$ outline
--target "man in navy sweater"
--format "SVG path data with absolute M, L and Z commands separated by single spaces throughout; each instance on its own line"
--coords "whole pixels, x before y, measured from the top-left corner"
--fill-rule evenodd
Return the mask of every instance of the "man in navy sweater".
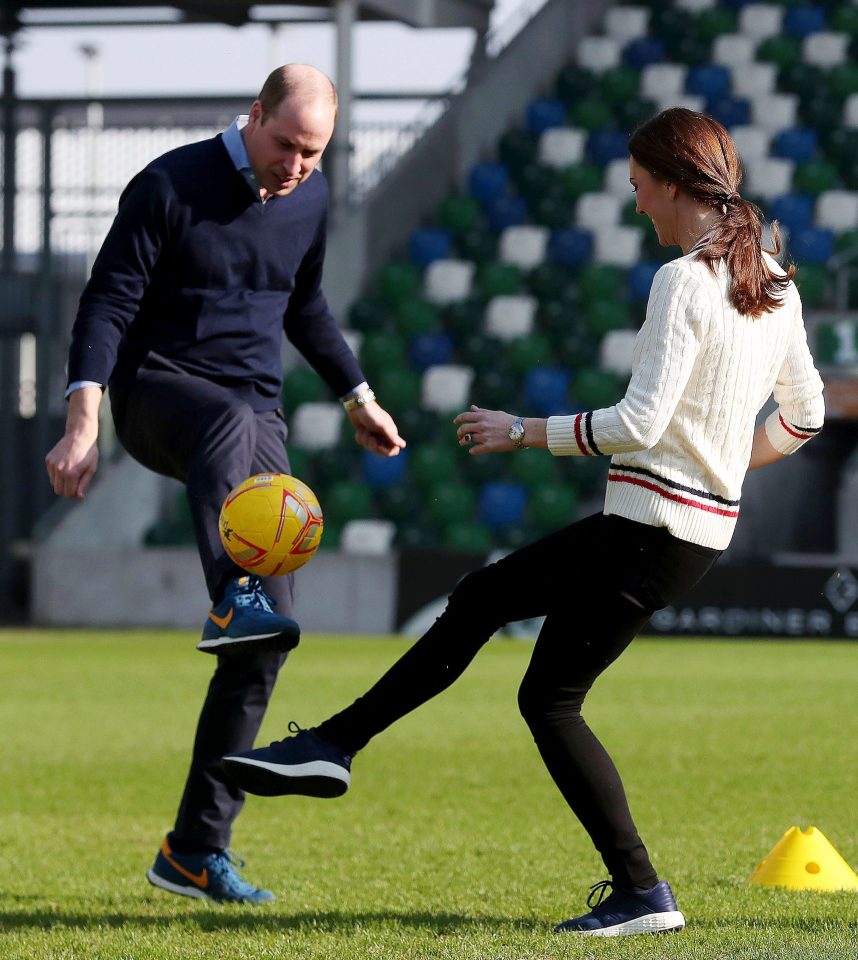
M 327 76 L 307 65 L 288 65 L 271 72 L 247 117 L 239 117 L 221 136 L 175 149 L 152 162 L 127 185 L 80 302 L 69 354 L 66 433 L 45 459 L 55 493 L 83 499 L 98 465 L 98 408 L 107 385 L 117 434 L 125 449 L 147 468 L 185 483 L 203 570 L 213 605 L 197 648 L 219 657 L 199 720 L 190 770 L 174 829 L 165 839 L 147 878 L 154 884 L 174 893 L 217 901 L 264 903 L 275 897 L 240 878 L 228 849 L 232 823 L 243 805 L 245 795 L 223 778 L 219 757 L 252 747 L 280 668 L 299 637 L 299 627 L 291 617 L 292 576 L 261 580 L 236 568 L 222 549 L 217 528 L 220 506 L 228 491 L 252 473 L 290 471 L 285 445 L 287 430 L 280 404 L 283 332 L 342 401 L 359 443 L 380 455 L 396 456 L 404 444 L 391 417 L 381 408 L 329 311 L 321 286 L 326 237 L 327 183 L 317 166 L 333 132 L 337 105 L 336 90 Z

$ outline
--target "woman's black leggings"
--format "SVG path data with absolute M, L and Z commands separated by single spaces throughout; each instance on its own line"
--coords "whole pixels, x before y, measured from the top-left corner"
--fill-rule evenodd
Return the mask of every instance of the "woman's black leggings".
M 619 775 L 609 756 L 580 715 L 583 702 L 595 679 L 621 654 L 656 609 L 675 602 L 707 572 L 720 552 L 677 539 L 665 530 L 619 517 L 598 514 L 569 526 L 464 577 L 452 592 L 446 609 L 426 634 L 360 699 L 316 728 L 320 735 L 352 755 L 364 746 L 372 737 L 452 684 L 496 631 L 511 621 L 546 616 L 519 692 L 519 706 L 552 778 L 592 839 L 616 886 L 650 887 L 658 878 L 633 822 Z

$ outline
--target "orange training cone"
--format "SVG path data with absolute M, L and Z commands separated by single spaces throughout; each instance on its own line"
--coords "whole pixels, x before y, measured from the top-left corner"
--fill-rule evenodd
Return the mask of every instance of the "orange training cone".
M 803 831 L 796 827 L 791 827 L 778 842 L 765 859 L 760 862 L 749 880 L 750 884 L 770 885 L 799 890 L 835 891 L 840 890 L 858 891 L 858 876 L 818 828 L 811 826 Z

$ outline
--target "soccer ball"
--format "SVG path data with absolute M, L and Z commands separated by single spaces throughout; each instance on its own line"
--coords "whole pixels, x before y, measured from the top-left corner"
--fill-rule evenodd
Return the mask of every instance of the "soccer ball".
M 246 571 L 261 576 L 272 576 L 288 574 L 308 562 L 319 548 L 324 524 L 322 510 L 314 493 L 306 484 L 288 474 L 259 474 L 249 478 L 232 490 L 225 499 L 219 516 L 219 532 L 224 548 L 234 563 Z

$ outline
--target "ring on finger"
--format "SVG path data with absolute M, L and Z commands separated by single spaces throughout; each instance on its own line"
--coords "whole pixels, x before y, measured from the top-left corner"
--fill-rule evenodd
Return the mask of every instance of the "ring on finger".
M 472 436 L 470 433 L 466 433 L 463 437 L 464 442 L 468 443 L 472 442 Z

